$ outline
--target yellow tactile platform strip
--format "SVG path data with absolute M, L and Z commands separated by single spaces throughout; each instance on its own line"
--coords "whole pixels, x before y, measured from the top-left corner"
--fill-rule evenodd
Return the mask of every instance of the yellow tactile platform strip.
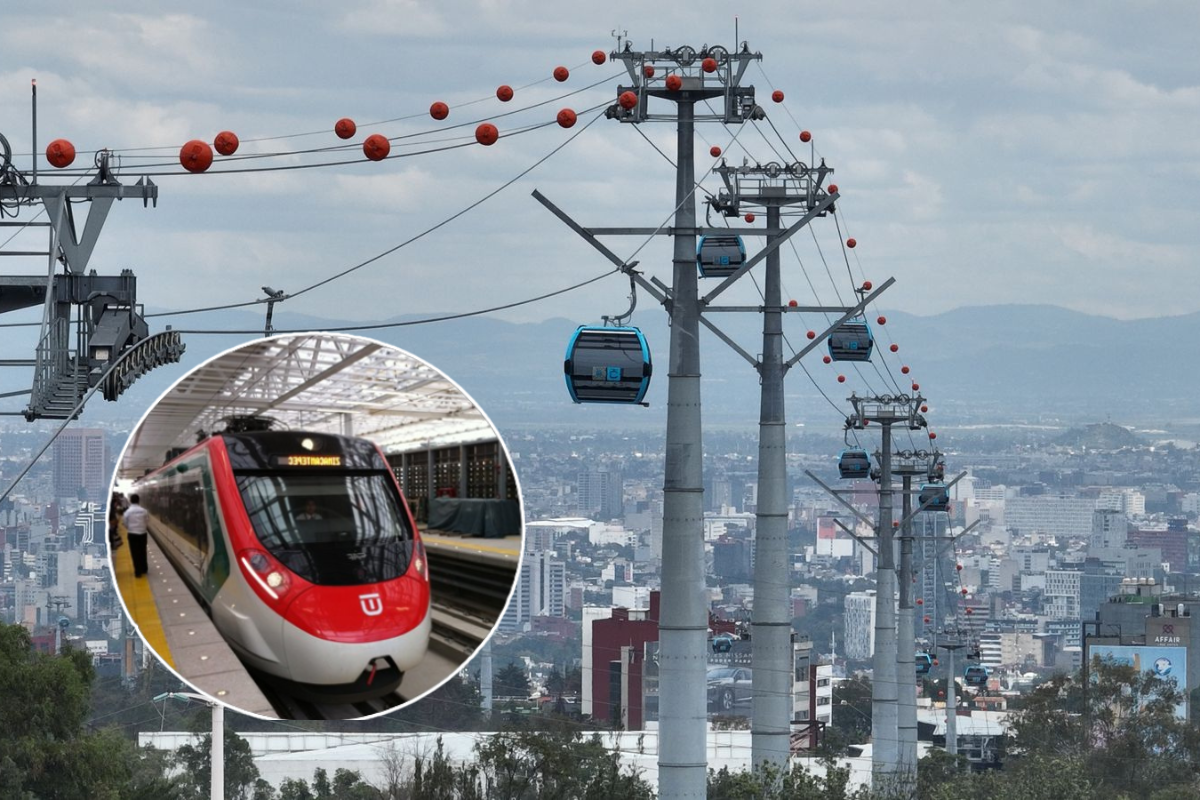
M 152 538 L 148 542 L 148 576 L 135 580 L 128 544 L 116 550 L 115 559 L 118 588 L 142 637 L 162 660 L 195 687 L 237 709 L 262 716 L 275 717 L 275 712 L 256 684 Z M 122 527 L 122 540 L 127 537 Z

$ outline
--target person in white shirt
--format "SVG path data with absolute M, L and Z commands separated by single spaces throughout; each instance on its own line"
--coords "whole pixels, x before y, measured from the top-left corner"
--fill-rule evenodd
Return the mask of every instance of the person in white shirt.
M 135 578 L 143 577 L 148 571 L 147 555 L 148 511 L 139 505 L 140 498 L 139 494 L 131 494 L 130 499 L 130 506 L 124 513 L 123 518 L 130 547 L 130 554 L 133 562 Z

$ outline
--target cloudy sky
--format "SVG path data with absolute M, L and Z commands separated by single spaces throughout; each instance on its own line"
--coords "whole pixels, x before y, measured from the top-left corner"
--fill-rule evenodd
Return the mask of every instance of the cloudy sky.
M 461 211 L 543 158 L 593 118 L 582 110 L 613 101 L 619 68 L 588 59 L 593 49 L 612 50 L 614 29 L 626 31 L 635 48 L 734 43 L 734 4 L 701 1 L 684 4 L 378 0 L 172 3 L 110 0 L 48 9 L 38 3 L 6 8 L 0 34 L 0 128 L 29 167 L 29 79 L 39 84 L 39 147 L 61 135 L 83 152 L 105 146 L 121 153 L 124 179 L 151 170 L 161 190 L 157 210 L 126 201 L 113 209 L 92 266 L 104 274 L 134 268 L 143 302 L 160 310 L 255 300 L 265 285 L 294 292 L 398 244 Z M 1198 312 L 1200 63 L 1195 54 L 1200 5 L 1190 2 L 1015 3 L 758 2 L 739 15 L 740 37 L 764 58 L 746 73 L 776 128 L 797 157 L 811 157 L 796 137 L 801 128 L 813 131 L 816 155 L 835 168 L 842 227 L 860 243 L 851 256 L 855 277 L 898 278 L 882 305 L 922 314 L 982 303 L 1048 303 L 1122 319 Z M 633 127 L 601 118 L 523 179 L 444 227 L 353 274 L 289 301 L 286 309 L 330 318 L 365 320 L 508 304 L 601 274 L 609 265 L 528 196 L 537 187 L 586 225 L 658 225 L 673 207 L 673 169 Z M 360 150 L 302 155 L 293 152 L 339 145 L 332 123 L 345 115 L 359 122 L 359 134 L 410 135 L 392 153 L 436 149 L 469 138 L 477 120 L 493 119 L 502 132 L 498 144 L 323 168 L 191 176 L 174 161 L 181 143 L 231 129 L 244 140 L 240 153 L 280 153 L 238 165 L 274 167 L 361 156 Z M 799 236 L 784 262 L 784 292 L 800 302 L 831 302 L 850 285 L 834 225 L 826 218 L 812 227 L 834 277 L 827 275 L 812 236 Z M 627 284 L 614 276 L 577 292 L 501 313 L 506 320 L 529 321 L 561 316 L 587 323 L 624 308 Z M 707 147 L 719 143 L 735 160 L 770 161 L 781 144 L 769 125 L 737 132 L 713 123 L 700 128 L 697 178 L 711 165 Z M 670 243 L 662 238 L 638 254 L 647 271 L 670 281 Z M 564 106 L 582 111 L 575 130 L 550 126 L 506 139 L 505 132 L 549 120 Z M 642 131 L 669 156 L 675 151 L 672 126 L 655 122 Z M 40 273 L 45 264 L 9 259 L 5 273 Z M 435 99 L 451 105 L 450 118 L 439 124 L 426 114 Z M 609 241 L 623 257 L 643 244 L 637 238 Z M 518 87 L 509 105 L 493 97 L 499 83 Z M 572 68 L 566 84 L 548 77 L 558 64 Z M 787 93 L 782 106 L 768 102 L 772 88 Z M 8 249 L 37 244 L 18 236 Z

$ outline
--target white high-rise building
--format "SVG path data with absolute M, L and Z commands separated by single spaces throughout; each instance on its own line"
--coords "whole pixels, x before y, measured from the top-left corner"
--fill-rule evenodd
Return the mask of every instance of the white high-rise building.
M 502 631 L 513 631 L 526 630 L 532 618 L 536 616 L 562 617 L 565 613 L 566 587 L 565 563 L 557 559 L 553 552 L 526 553 L 522 561 L 518 581 L 513 597 L 500 625 Z
M 1045 572 L 1046 581 L 1044 594 L 1046 615 L 1053 620 L 1078 620 L 1080 616 L 1080 586 L 1081 570 L 1070 570 L 1052 569 Z
M 844 642 L 846 658 L 856 660 L 868 660 L 873 656 L 875 631 L 875 589 L 862 592 L 854 592 L 847 595 L 844 601 L 845 616 L 844 621 Z

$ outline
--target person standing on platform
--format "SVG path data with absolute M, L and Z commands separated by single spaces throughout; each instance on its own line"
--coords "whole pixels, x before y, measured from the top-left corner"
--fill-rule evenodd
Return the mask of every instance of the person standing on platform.
M 108 537 L 110 548 L 114 551 L 123 544 L 119 532 L 119 525 L 123 510 L 123 497 L 120 493 L 113 492 L 111 496 L 107 514 Z
M 130 547 L 130 553 L 133 563 L 135 578 L 140 578 L 148 572 L 147 555 L 148 512 L 140 506 L 140 496 L 133 493 L 130 497 L 130 506 L 124 513 L 123 518 Z

